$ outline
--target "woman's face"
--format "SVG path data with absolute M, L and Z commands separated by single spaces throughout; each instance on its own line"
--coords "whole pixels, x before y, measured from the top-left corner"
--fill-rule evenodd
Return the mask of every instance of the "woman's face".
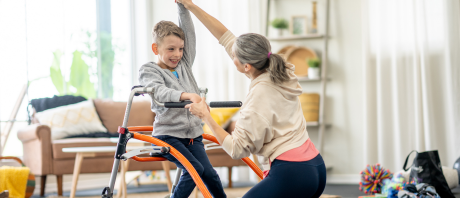
M 244 64 L 242 64 L 236 56 L 235 49 L 235 45 L 237 44 L 234 44 L 232 48 L 232 58 L 233 62 L 235 65 L 238 71 L 242 73 L 246 73 L 244 66 Z

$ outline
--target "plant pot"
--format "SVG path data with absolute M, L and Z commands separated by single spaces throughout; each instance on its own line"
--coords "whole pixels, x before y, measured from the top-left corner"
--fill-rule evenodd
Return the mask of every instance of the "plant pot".
M 318 67 L 309 67 L 308 70 L 308 78 L 313 79 L 321 78 L 320 77 L 320 68 Z
M 279 37 L 283 36 L 283 29 L 276 29 L 277 33 L 278 38 Z

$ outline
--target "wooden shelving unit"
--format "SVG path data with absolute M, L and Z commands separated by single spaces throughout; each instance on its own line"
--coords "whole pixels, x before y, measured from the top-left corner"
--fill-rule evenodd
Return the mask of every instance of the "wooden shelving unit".
M 298 77 L 299 82 L 319 82 L 323 79 L 321 78 L 314 78 L 302 77 Z
M 293 35 L 287 36 L 273 37 L 269 37 L 267 38 L 271 41 L 279 41 L 292 40 L 309 39 L 319 39 L 324 38 L 324 35 L 322 34 L 311 34 L 307 35 Z

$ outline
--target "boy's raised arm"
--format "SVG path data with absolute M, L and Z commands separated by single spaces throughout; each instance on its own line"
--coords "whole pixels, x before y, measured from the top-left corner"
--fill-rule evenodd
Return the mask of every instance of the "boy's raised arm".
M 197 17 L 206 27 L 213 35 L 213 36 L 219 40 L 228 30 L 221 22 L 204 11 L 190 0 L 177 0 L 177 2 L 181 3 Z
M 184 49 L 183 54 L 183 58 L 187 63 L 186 65 L 190 67 L 192 66 L 196 55 L 196 38 L 195 31 L 192 19 L 191 18 L 190 12 L 185 8 L 183 4 L 179 3 L 177 3 L 178 7 L 179 17 L 179 26 L 183 31 L 185 35 Z

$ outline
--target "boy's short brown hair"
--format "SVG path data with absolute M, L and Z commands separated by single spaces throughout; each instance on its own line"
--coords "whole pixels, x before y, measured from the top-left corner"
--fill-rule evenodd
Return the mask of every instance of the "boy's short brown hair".
M 183 40 L 185 40 L 185 35 L 182 29 L 179 27 L 174 23 L 170 21 L 163 21 L 165 20 L 158 22 L 154 27 L 152 31 L 153 41 L 155 43 L 160 44 L 166 36 L 173 35 L 174 35 L 182 39 Z

